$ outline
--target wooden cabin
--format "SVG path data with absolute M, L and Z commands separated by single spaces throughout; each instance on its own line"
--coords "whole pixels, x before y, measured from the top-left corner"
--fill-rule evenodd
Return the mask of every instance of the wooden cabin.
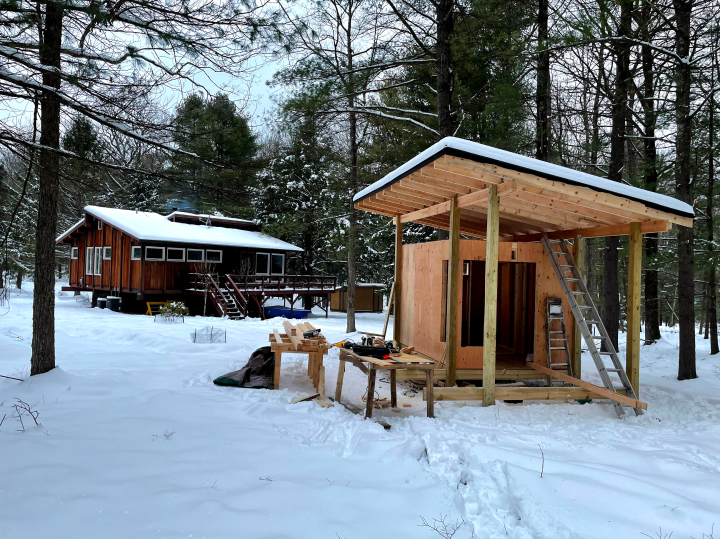
M 70 246 L 69 285 L 64 290 L 93 292 L 93 300 L 110 295 L 121 296 L 125 310 L 144 310 L 145 303 L 169 300 L 183 300 L 192 307 L 202 303 L 206 294 L 210 301 L 210 313 L 241 319 L 250 314 L 263 316 L 262 306 L 272 296 L 295 302 L 303 296 L 312 296 L 314 305 L 321 305 L 327 313 L 330 295 L 336 288 L 336 278 L 326 276 L 298 276 L 285 274 L 286 256 L 303 249 L 263 233 L 259 224 L 246 220 L 178 212 L 163 216 L 156 213 L 87 206 L 84 217 L 58 238 L 56 243 Z
M 478 398 L 487 406 L 495 402 L 496 380 L 546 379 L 549 386 L 552 378 L 563 376 L 577 387 L 532 387 L 498 389 L 498 395 L 509 400 L 564 398 L 604 398 L 603 388 L 581 381 L 580 344 L 589 332 L 576 323 L 590 307 L 583 299 L 572 307 L 569 297 L 582 296 L 583 278 L 570 278 L 570 271 L 583 271 L 584 238 L 629 235 L 628 338 L 625 372 L 637 395 L 639 380 L 640 315 L 642 234 L 667 231 L 673 225 L 692 227 L 694 214 L 691 206 L 676 199 L 450 136 L 354 196 L 355 208 L 393 218 L 396 228 L 394 337 L 401 343 L 437 361 L 436 378 L 445 380 L 446 386 L 435 391 L 436 399 Z M 561 354 L 549 350 L 548 298 L 560 298 L 571 359 L 563 362 Z M 402 241 L 403 225 L 412 221 L 449 231 L 450 240 L 405 245 Z M 563 254 L 547 252 L 564 246 L 575 262 L 555 265 L 550 258 Z M 482 388 L 455 388 L 456 380 L 482 380 Z M 601 324 L 590 320 L 579 320 L 586 327 Z
M 383 295 L 381 291 L 385 285 L 378 283 L 356 283 L 355 302 L 355 312 L 361 313 L 364 312 L 372 312 L 379 313 L 383 311 Z M 331 309 L 336 312 L 347 312 L 347 286 L 343 286 L 331 295 Z

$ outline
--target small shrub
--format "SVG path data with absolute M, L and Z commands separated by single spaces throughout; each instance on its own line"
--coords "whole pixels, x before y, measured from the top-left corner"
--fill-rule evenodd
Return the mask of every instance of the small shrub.
M 159 308 L 159 313 L 165 317 L 185 316 L 189 314 L 189 311 L 185 304 L 181 302 L 168 302 Z

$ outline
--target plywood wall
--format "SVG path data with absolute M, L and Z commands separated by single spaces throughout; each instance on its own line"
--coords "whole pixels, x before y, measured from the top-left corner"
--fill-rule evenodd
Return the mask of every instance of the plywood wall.
M 414 346 L 418 351 L 444 364 L 445 344 L 442 340 L 443 261 L 448 261 L 449 240 L 418 244 L 403 245 L 402 305 L 403 311 L 401 326 L 395 338 L 405 345 Z M 570 349 L 572 350 L 572 315 L 549 259 L 540 243 L 499 243 L 499 262 L 526 262 L 535 264 L 536 272 L 534 346 L 534 358 L 537 363 L 546 364 L 545 301 L 547 297 L 563 297 Z M 460 240 L 459 278 L 462 283 L 463 260 L 485 260 L 485 242 L 477 240 Z M 457 369 L 475 369 L 482 368 L 483 347 L 463 347 L 458 343 Z M 458 308 L 457 326 L 462 323 L 462 308 Z M 558 361 L 561 355 L 557 354 L 553 357 Z M 458 330 L 458 341 L 462 334 Z M 462 302 L 461 293 L 458 301 Z M 513 249 L 516 253 L 513 259 Z

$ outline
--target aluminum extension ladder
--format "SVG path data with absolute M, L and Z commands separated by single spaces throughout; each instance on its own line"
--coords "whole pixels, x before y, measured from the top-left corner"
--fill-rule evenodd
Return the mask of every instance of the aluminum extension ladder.
M 627 396 L 637 400 L 637 397 L 598 312 L 564 240 L 551 240 L 544 234 L 542 242 L 568 301 L 575 319 L 604 385 L 607 389 L 617 393 L 618 389 L 625 390 Z M 613 402 L 616 413 L 621 418 L 624 414 L 623 405 L 618 402 Z M 610 376 L 616 374 L 621 383 L 621 387 L 616 387 Z M 596 344 L 596 340 L 601 341 L 607 351 L 601 351 Z M 603 357 L 609 357 L 613 366 L 606 366 Z M 590 329 L 593 325 L 597 328 L 599 335 L 593 335 Z M 578 290 L 573 291 L 570 287 L 570 283 L 576 283 Z M 634 407 L 635 415 L 642 415 L 642 410 Z M 582 305 L 577 302 L 578 296 L 584 300 Z M 554 249 L 552 245 L 559 245 L 560 251 Z M 566 263 L 560 264 L 560 258 L 564 258 Z M 570 276 L 565 274 L 569 272 Z
M 574 376 L 570 359 L 570 354 L 562 302 L 561 298 L 546 298 L 546 313 L 547 323 L 546 327 L 547 343 L 547 368 L 551 369 L 560 367 L 565 368 L 570 376 Z M 565 355 L 565 363 L 552 363 L 552 351 L 564 351 Z M 548 376 L 548 386 L 552 386 L 552 377 Z

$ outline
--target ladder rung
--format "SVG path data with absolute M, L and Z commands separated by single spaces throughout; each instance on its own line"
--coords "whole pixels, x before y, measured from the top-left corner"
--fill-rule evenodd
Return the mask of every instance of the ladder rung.
M 586 293 L 581 291 L 572 291 L 572 294 L 577 296 L 578 295 L 586 295 Z
M 598 350 L 598 354 L 601 355 L 609 355 L 611 356 L 615 354 L 615 352 L 599 351 Z
M 568 254 L 561 251 L 554 251 L 554 254 L 557 256 L 568 256 Z
M 562 331 L 551 331 L 548 333 L 553 334 L 564 334 L 564 332 Z
M 580 282 L 580 279 L 576 278 L 566 277 L 566 280 L 570 282 Z
M 607 337 L 600 335 L 594 335 L 590 337 L 594 339 L 606 339 Z
M 582 305 L 578 305 L 578 308 L 583 309 L 592 309 L 592 306 Z
M 614 368 L 610 368 L 605 370 L 608 372 L 624 372 L 623 369 Z
M 565 347 L 550 347 L 551 352 L 553 350 L 565 350 Z
M 575 266 L 571 265 L 561 265 L 563 264 L 559 265 L 560 267 L 565 268 L 572 268 Z

